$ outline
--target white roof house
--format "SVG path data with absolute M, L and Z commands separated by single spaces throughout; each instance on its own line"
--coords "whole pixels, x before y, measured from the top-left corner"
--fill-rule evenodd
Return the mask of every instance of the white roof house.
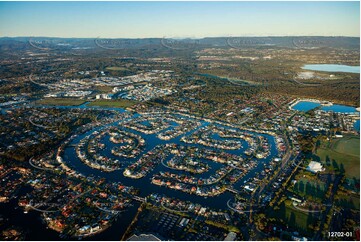
M 314 173 L 320 172 L 324 170 L 324 169 L 321 163 L 320 162 L 312 161 L 311 161 L 307 167 L 306 170 L 307 170 Z

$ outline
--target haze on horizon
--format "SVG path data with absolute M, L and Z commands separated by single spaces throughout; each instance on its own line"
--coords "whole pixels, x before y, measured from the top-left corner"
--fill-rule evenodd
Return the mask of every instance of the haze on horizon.
M 30 36 L 94 38 L 98 37 L 109 38 L 189 37 L 194 38 L 226 36 L 347 36 L 360 37 L 360 2 L 354 2 L 0 2 L 0 37 L 9 37 Z

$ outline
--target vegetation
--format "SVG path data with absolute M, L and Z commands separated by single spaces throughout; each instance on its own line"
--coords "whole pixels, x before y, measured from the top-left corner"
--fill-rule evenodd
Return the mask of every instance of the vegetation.
M 298 230 L 307 234 L 313 234 L 314 230 L 317 229 L 318 217 L 317 213 L 311 213 L 303 212 L 294 208 L 290 200 L 286 200 L 281 204 L 279 208 L 271 209 L 266 213 L 269 218 L 274 218 L 279 221 L 281 220 L 289 226 L 296 230 Z
M 231 225 L 227 225 L 217 222 L 210 220 L 206 220 L 205 223 L 211 225 L 215 226 L 216 227 L 222 228 L 226 230 L 231 232 L 240 233 L 240 230 L 236 227 Z
M 113 71 L 120 71 L 129 70 L 127 68 L 123 67 L 107 67 L 106 70 Z
M 137 101 L 123 99 L 120 99 L 116 100 L 96 100 L 90 103 L 88 106 L 96 106 L 107 107 L 122 108 L 126 108 L 134 105 L 138 103 Z
M 360 138 L 357 136 L 350 135 L 346 135 L 346 136 L 340 139 L 336 139 L 330 144 L 330 148 L 339 153 L 345 153 L 354 156 L 360 156 Z
M 327 187 L 325 183 L 319 180 L 315 179 L 311 180 L 307 177 L 308 178 L 302 178 L 296 181 L 298 182 L 293 186 L 293 191 L 301 196 L 305 196 L 309 199 L 314 199 L 316 198 L 320 200 L 324 198 Z
M 136 73 L 125 67 L 119 66 L 112 66 L 110 67 L 106 67 L 105 69 L 105 73 L 114 76 L 124 76 L 133 75 Z
M 86 102 L 85 100 L 76 99 L 64 98 L 46 98 L 35 102 L 36 104 L 43 105 L 48 105 L 65 106 L 78 106 Z
M 98 86 L 94 87 L 97 88 L 95 89 L 102 93 L 108 93 L 112 91 L 113 89 L 113 87 L 109 86 Z
M 360 209 L 360 197 L 355 194 L 350 194 L 349 192 L 343 191 L 338 191 L 336 195 L 335 196 L 335 204 L 343 208 L 346 208 L 358 210 Z
M 332 164 L 336 170 L 344 169 L 346 177 L 352 178 L 354 177 L 360 180 L 360 151 L 359 149 L 360 141 L 359 137 L 350 135 L 346 135 L 345 137 L 338 139 L 334 139 L 330 141 L 323 141 L 321 145 L 317 150 L 316 154 L 320 159 L 322 161 L 326 164 Z

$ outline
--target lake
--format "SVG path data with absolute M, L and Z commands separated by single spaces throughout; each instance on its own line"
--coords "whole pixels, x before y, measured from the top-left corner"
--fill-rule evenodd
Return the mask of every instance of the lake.
M 360 66 L 350 66 L 346 65 L 330 64 L 307 64 L 303 66 L 302 69 L 307 70 L 317 71 L 332 72 L 339 72 L 356 73 L 360 73 Z
M 326 111 L 331 111 L 339 113 L 355 113 L 357 112 L 356 108 L 351 106 L 341 105 L 334 104 L 334 105 L 329 106 L 325 106 L 321 107 L 321 110 Z M 306 101 L 301 101 L 292 107 L 294 110 L 306 112 L 315 108 L 321 106 L 321 104 L 316 102 Z
M 301 111 L 306 112 L 310 110 L 320 106 L 320 103 L 313 102 L 307 101 L 301 101 L 299 102 L 291 108 L 298 111 Z
M 335 105 L 337 104 L 330 106 L 325 106 L 320 109 L 326 111 L 331 111 L 341 113 L 352 113 L 357 112 L 356 108 L 354 107 L 342 105 Z

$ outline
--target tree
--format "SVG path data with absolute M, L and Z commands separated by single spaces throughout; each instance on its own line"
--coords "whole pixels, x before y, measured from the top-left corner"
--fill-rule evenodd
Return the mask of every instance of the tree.
M 333 167 L 336 171 L 340 169 L 339 168 L 337 163 L 333 158 L 332 163 Z
M 345 174 L 345 171 L 344 166 L 341 162 L 340 166 L 340 170 L 339 168 L 341 174 Z
M 294 213 L 295 212 L 291 212 L 290 217 L 288 223 L 290 225 L 296 225 L 296 217 Z

